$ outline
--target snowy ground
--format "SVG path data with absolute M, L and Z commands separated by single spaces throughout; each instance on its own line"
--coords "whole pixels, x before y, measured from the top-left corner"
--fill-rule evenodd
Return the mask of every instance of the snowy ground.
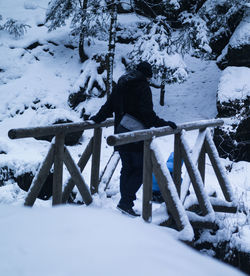
M 50 208 L 52 202 L 37 200 L 32 210 L 22 207 L 26 193 L 10 181 L 0 188 L 0 275 L 74 275 L 83 272 L 88 275 L 154 275 L 222 275 L 239 275 L 237 271 L 207 257 L 202 256 L 178 242 L 176 231 L 156 226 L 167 217 L 164 205 L 154 204 L 153 224 L 145 224 L 141 218 L 133 220 L 119 214 L 115 208 L 119 198 L 119 167 L 111 180 L 109 193 L 113 195 L 110 199 L 103 193 L 95 197 L 92 206 Z M 48 0 L 36 1 L 0 1 L 0 12 L 4 20 L 8 17 L 19 19 L 32 26 L 21 39 L 16 39 L 0 30 L 0 95 L 0 153 L 0 167 L 7 166 L 18 174 L 30 171 L 35 172 L 49 146 L 49 142 L 30 139 L 10 140 L 7 135 L 10 128 L 46 125 L 59 118 L 66 118 L 79 122 L 79 113 L 71 110 L 67 104 L 67 98 L 79 76 L 81 65 L 78 61 L 77 52 L 64 46 L 73 42 L 67 35 L 69 30 L 68 25 L 48 34 L 45 26 L 38 28 L 37 24 L 43 23 Z M 167 120 L 172 120 L 177 123 L 212 118 L 216 115 L 216 93 L 221 73 L 214 62 L 197 60 L 186 56 L 186 62 L 190 72 L 188 80 L 182 84 L 167 85 L 164 108 L 159 105 L 159 90 L 153 88 L 153 101 L 157 114 Z M 224 166 L 232 164 L 232 170 L 228 176 L 236 194 L 241 198 L 241 202 L 249 210 L 250 188 L 249 178 L 250 166 L 245 162 L 233 163 L 227 160 L 221 160 Z M 228 218 L 228 225 L 240 222 L 240 232 L 231 239 L 246 252 L 250 252 L 250 226 L 245 217 Z M 216 190 L 220 193 L 219 186 L 208 159 L 206 165 L 206 187 L 209 192 Z M 92 134 L 92 131 L 85 131 L 80 144 L 69 148 L 76 162 Z M 117 45 L 117 57 L 115 71 L 115 81 L 123 73 L 124 69 L 120 62 L 120 55 L 131 50 L 131 46 Z M 107 146 L 105 138 L 112 133 L 112 128 L 104 129 L 101 170 L 103 169 L 112 151 L 111 147 Z M 163 155 L 166 160 L 173 149 L 173 137 L 157 138 L 158 145 L 164 149 Z M 96 99 L 87 103 L 85 107 L 89 113 L 94 114 L 106 99 Z M 97 42 L 86 51 L 93 52 L 105 51 L 107 45 L 103 42 Z M 141 189 L 134 207 L 141 213 L 142 197 Z M 197 131 L 187 133 L 189 143 L 193 146 Z M 83 173 L 85 179 L 89 184 L 90 162 Z M 37 40 L 42 45 L 30 50 L 24 49 Z M 46 104 L 56 107 L 55 109 L 47 109 Z M 68 172 L 64 170 L 64 181 L 68 176 Z M 220 236 L 226 236 L 226 232 L 220 232 Z M 50 42 L 56 42 L 57 46 Z

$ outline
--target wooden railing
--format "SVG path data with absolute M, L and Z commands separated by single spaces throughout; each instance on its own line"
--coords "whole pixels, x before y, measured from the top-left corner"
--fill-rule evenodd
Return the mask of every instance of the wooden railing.
M 53 164 L 54 164 L 53 181 L 53 189 L 52 204 L 55 205 L 67 202 L 71 192 L 76 185 L 86 205 L 92 203 L 92 198 L 91 194 L 98 192 L 100 159 L 102 132 L 102 127 L 106 127 L 113 126 L 113 119 L 109 119 L 99 124 L 96 124 L 91 121 L 87 121 L 78 123 L 72 123 L 60 124 L 49 126 L 25 128 L 11 129 L 8 134 L 11 139 L 15 139 L 31 137 L 39 137 L 47 135 L 55 136 L 52 141 L 48 152 L 45 158 L 41 164 L 32 182 L 27 196 L 25 200 L 25 205 L 29 206 L 33 205 L 46 179 Z M 88 144 L 76 165 L 67 148 L 64 144 L 65 135 L 69 133 L 87 130 L 88 129 L 93 129 L 94 133 Z M 90 191 L 81 173 L 85 167 L 91 155 L 92 155 L 91 177 L 90 184 Z M 71 177 L 62 190 L 63 172 L 63 162 L 65 164 L 71 176 Z
M 179 124 L 176 131 L 169 127 L 154 128 L 112 135 L 107 138 L 107 143 L 111 146 L 121 145 L 134 142 L 144 141 L 143 182 L 143 201 L 142 216 L 145 221 L 151 221 L 152 213 L 152 173 L 155 174 L 162 196 L 166 204 L 168 210 L 176 224 L 177 228 L 180 230 L 186 229 L 193 236 L 193 230 L 192 226 L 204 227 L 213 227 L 215 211 L 226 212 L 235 212 L 237 209 L 234 199 L 233 192 L 223 167 L 220 163 L 219 156 L 211 136 L 210 128 L 223 125 L 223 120 L 219 119 L 214 119 L 194 122 Z M 54 164 L 52 205 L 55 205 L 67 202 L 71 192 L 76 185 L 84 201 L 87 205 L 92 202 L 92 198 L 91 194 L 97 193 L 100 183 L 104 184 L 106 189 L 119 160 L 119 155 L 113 153 L 101 176 L 99 175 L 102 131 L 102 127 L 106 127 L 113 126 L 113 119 L 109 119 L 97 125 L 91 121 L 87 121 L 80 123 L 71 123 L 40 127 L 12 129 L 9 132 L 9 137 L 13 139 L 51 135 L 55 136 L 52 141 L 48 152 L 44 160 L 41 164 L 33 180 L 24 204 L 28 206 L 33 205 L 46 179 L 53 164 Z M 94 133 L 76 165 L 64 143 L 65 134 L 89 129 L 93 129 Z M 163 159 L 156 148 L 154 138 L 168 135 L 175 135 L 174 148 L 174 166 L 172 176 L 167 168 Z M 223 201 L 209 197 L 204 189 L 205 173 L 205 167 L 206 153 L 209 157 L 225 199 Z M 185 202 L 191 183 L 194 189 L 202 216 L 195 215 L 185 209 Z M 91 155 L 92 155 L 92 161 L 90 187 L 90 191 L 81 173 L 84 169 Z M 198 135 L 193 150 L 190 149 L 185 137 L 185 131 L 198 130 Z M 63 164 L 64 162 L 69 171 L 71 177 L 62 190 Z M 186 175 L 182 176 L 182 159 L 186 167 Z
M 191 223 L 208 226 L 214 222 L 214 211 L 235 212 L 236 210 L 233 193 L 223 167 L 220 163 L 218 153 L 211 136 L 210 128 L 223 125 L 224 121 L 220 119 L 214 119 L 180 124 L 176 130 L 169 127 L 155 128 L 108 136 L 107 143 L 112 146 L 116 146 L 139 141 L 144 141 L 143 187 L 143 201 L 142 216 L 145 221 L 151 221 L 152 213 L 152 173 L 154 173 L 162 195 L 167 207 L 179 230 L 187 229 L 191 230 Z M 207 153 L 210 159 L 226 201 L 218 201 L 212 205 L 212 201 L 204 190 L 205 170 L 205 153 Z M 155 148 L 154 141 L 154 137 L 165 136 L 175 134 L 174 149 L 174 165 L 172 177 L 166 167 L 163 159 L 159 153 Z M 188 193 L 191 182 L 198 200 L 199 206 L 203 216 L 197 216 L 185 211 L 184 205 L 185 199 Z M 191 150 L 185 137 L 185 132 L 192 130 L 200 130 L 193 150 Z M 182 159 L 186 167 L 187 172 L 182 181 L 181 175 Z

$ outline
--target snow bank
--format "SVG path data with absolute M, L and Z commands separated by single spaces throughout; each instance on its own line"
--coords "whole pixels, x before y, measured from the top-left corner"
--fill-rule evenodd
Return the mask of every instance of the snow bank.
M 91 207 L 72 207 L 44 208 L 38 207 L 31 209 L 23 207 L 13 207 L 2 205 L 0 209 L 0 227 L 1 231 L 0 240 L 0 253 L 1 275 L 37 275 L 57 276 L 72 275 L 118 275 L 122 276 L 133 275 L 142 275 L 146 276 L 159 275 L 173 275 L 177 276 L 190 275 L 196 276 L 217 275 L 243 275 L 235 269 L 219 262 L 209 257 L 204 256 L 172 238 L 167 232 L 167 228 L 158 227 L 151 224 L 146 224 L 140 219 L 132 219 L 109 210 L 102 210 Z
M 227 67 L 222 73 L 219 84 L 218 89 L 218 101 L 221 102 L 225 102 L 232 101 L 236 99 L 243 100 L 247 98 L 247 96 L 250 96 L 250 81 L 249 83 L 250 75 L 250 68 L 244 67 Z

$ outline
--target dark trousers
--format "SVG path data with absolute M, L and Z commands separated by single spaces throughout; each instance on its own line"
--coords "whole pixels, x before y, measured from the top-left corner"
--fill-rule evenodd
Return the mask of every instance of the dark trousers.
M 119 203 L 119 204 L 125 208 L 132 208 L 134 205 L 133 201 L 136 199 L 136 193 L 139 189 L 142 184 L 143 176 L 143 152 L 135 152 L 123 151 L 119 151 L 119 153 L 121 158 L 122 166 L 120 178 L 120 187 L 121 199 Z

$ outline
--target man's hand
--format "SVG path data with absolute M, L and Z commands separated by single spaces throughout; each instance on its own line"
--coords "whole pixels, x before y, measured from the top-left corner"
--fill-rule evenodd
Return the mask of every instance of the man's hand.
M 95 122 L 96 123 L 100 123 L 101 121 L 100 122 L 96 116 L 93 116 L 88 119 L 91 120 Z
M 177 127 L 177 126 L 174 122 L 170 121 L 167 121 L 167 125 L 171 127 L 172 129 L 176 129 Z

